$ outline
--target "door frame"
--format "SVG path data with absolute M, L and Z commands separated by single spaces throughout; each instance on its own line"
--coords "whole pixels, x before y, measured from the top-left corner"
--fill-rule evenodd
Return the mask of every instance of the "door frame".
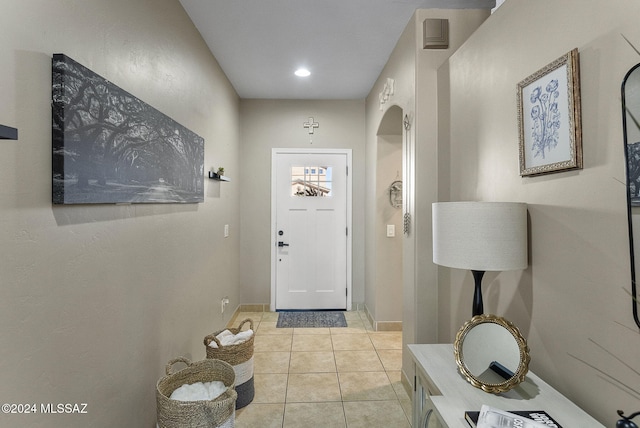
M 346 307 L 347 311 L 352 310 L 352 250 L 353 238 L 352 215 L 352 203 L 353 199 L 352 190 L 352 149 L 297 148 L 272 148 L 271 163 L 271 224 L 270 229 L 271 237 L 270 241 L 271 249 L 270 253 L 271 257 L 271 280 L 270 311 L 276 311 L 276 272 L 277 256 L 276 205 L 277 197 L 276 174 L 276 159 L 278 154 L 302 154 L 306 155 L 313 154 L 337 154 L 346 155 L 347 170 L 346 183 L 346 221 L 347 227 L 346 270 L 347 290 Z

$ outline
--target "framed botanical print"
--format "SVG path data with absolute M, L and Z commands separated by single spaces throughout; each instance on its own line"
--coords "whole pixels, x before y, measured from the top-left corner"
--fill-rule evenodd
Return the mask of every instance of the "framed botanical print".
M 578 50 L 574 49 L 546 66 L 517 84 L 520 175 L 526 176 L 550 173 L 582 168 L 581 114 L 580 99 L 579 65 Z

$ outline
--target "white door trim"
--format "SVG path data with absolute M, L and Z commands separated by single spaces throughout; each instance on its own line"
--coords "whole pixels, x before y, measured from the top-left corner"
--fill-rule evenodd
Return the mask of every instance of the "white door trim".
M 276 244 L 277 240 L 276 223 L 276 197 L 277 193 L 276 184 L 276 158 L 278 154 L 342 154 L 346 155 L 347 161 L 347 193 L 346 210 L 347 220 L 346 218 L 348 232 L 347 237 L 347 258 L 346 262 L 347 266 L 347 297 L 346 302 L 348 311 L 352 309 L 352 239 L 353 234 L 352 221 L 352 153 L 352 149 L 342 149 L 302 148 L 298 149 L 292 148 L 272 148 L 271 185 L 271 237 L 270 241 L 271 249 L 271 279 L 270 310 L 275 312 L 276 306 L 276 279 L 277 249 Z

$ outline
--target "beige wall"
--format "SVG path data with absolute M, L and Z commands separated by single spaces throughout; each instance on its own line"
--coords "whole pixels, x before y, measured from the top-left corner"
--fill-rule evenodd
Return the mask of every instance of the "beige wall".
M 640 59 L 619 34 L 624 33 L 636 46 L 640 46 L 640 30 L 637 24 L 640 4 L 635 0 L 597 1 L 572 0 L 552 1 L 508 0 L 451 58 L 446 75 L 451 87 L 450 169 L 439 178 L 450 183 L 450 200 L 521 201 L 529 204 L 530 228 L 530 267 L 522 272 L 506 272 L 485 277 L 485 311 L 504 316 L 518 325 L 528 339 L 532 354 L 531 369 L 609 427 L 614 425 L 617 408 L 630 412 L 638 410 L 640 340 L 631 315 L 630 298 L 626 292 L 630 287 L 626 217 L 625 178 L 621 121 L 620 86 L 626 71 Z M 577 46 L 580 52 L 584 170 L 521 179 L 518 164 L 518 133 L 516 111 L 516 83 Z M 439 285 L 448 294 L 440 306 L 440 340 L 452 340 L 457 329 L 470 315 L 472 279 L 468 272 L 451 269 L 450 280 Z M 628 386 L 607 379 L 598 369 Z M 634 368 L 626 367 L 617 357 Z
M 377 165 L 376 240 L 375 254 L 376 260 L 375 291 L 376 295 L 375 321 L 402 322 L 402 249 L 403 245 L 402 220 L 402 207 L 394 208 L 389 201 L 389 186 L 396 180 L 402 180 L 402 117 L 399 113 L 394 119 L 399 135 L 379 135 L 377 147 Z M 395 237 L 387 237 L 387 225 L 393 225 L 395 229 Z
M 230 296 L 232 310 L 238 303 L 239 204 L 237 180 L 221 184 L 206 179 L 204 203 L 184 205 L 139 205 L 51 206 L 51 55 L 63 52 L 205 138 L 205 169 L 223 164 L 231 178 L 238 178 L 238 98 L 177 0 L 121 0 L 99 1 L 24 0 L 3 6 L 0 29 L 0 95 L 0 123 L 19 128 L 19 141 L 0 141 L 2 152 L 0 159 L 0 281 L 3 295 L 0 301 L 0 394 L 4 403 L 87 403 L 88 415 L 0 415 L 0 426 L 131 427 L 155 427 L 155 385 L 169 359 L 182 355 L 199 360 L 205 356 L 202 337 L 224 326 L 232 311 L 220 314 L 220 298 Z M 223 224 L 231 225 L 231 237 L 223 239 Z
M 417 334 L 417 343 L 431 343 L 436 341 L 439 321 L 438 313 L 440 309 L 438 304 L 437 267 L 433 262 L 432 247 L 432 203 L 439 201 L 441 157 L 447 149 L 440 140 L 439 131 L 445 124 L 439 114 L 439 102 L 449 96 L 448 91 L 439 91 L 438 80 L 438 70 L 446 61 L 483 23 L 490 16 L 490 10 L 418 10 L 416 14 L 417 33 L 416 37 L 417 57 L 416 110 L 415 174 L 416 190 L 415 202 L 414 231 L 417 237 L 415 264 L 416 274 L 416 290 L 415 299 Z M 425 18 L 448 18 L 450 30 L 450 48 L 445 50 L 422 50 L 422 23 Z
M 405 155 L 403 168 L 403 185 L 406 190 L 404 211 L 411 213 L 411 232 L 403 237 L 403 344 L 418 343 L 434 343 L 438 341 L 438 297 L 437 268 L 432 264 L 431 233 L 431 203 L 438 200 L 439 142 L 439 130 L 438 99 L 448 95 L 439 93 L 438 86 L 437 70 L 489 15 L 489 10 L 458 10 L 426 9 L 417 11 L 409 22 L 367 99 L 367 189 L 366 254 L 367 308 L 377 308 L 375 289 L 370 292 L 371 284 L 375 284 L 376 267 L 375 252 L 370 251 L 376 240 L 375 208 L 377 171 L 370 166 L 376 165 L 377 147 L 377 132 L 384 115 L 392 106 L 399 106 L 410 121 L 410 129 L 403 134 Z M 449 19 L 450 47 L 444 50 L 424 50 L 422 46 L 423 22 L 426 18 Z M 395 94 L 380 108 L 378 94 L 382 91 L 387 78 L 395 78 Z M 403 356 L 403 371 L 407 379 L 413 379 L 413 367 L 411 357 L 405 352 Z
M 240 274 L 241 284 L 240 297 L 242 302 L 248 304 L 270 304 L 271 294 L 271 242 L 271 148 L 329 148 L 352 149 L 353 175 L 353 247 L 352 302 L 359 303 L 364 302 L 364 225 L 364 102 L 360 100 L 333 101 L 275 100 L 251 100 L 245 99 L 240 102 L 241 122 L 241 153 L 243 175 L 240 184 L 241 228 L 241 265 Z M 320 125 L 311 136 L 302 125 L 311 117 Z
M 404 241 L 402 229 L 402 208 L 395 209 L 390 206 L 388 200 L 388 188 L 392 181 L 396 180 L 397 174 L 403 180 L 402 157 L 403 135 L 403 110 L 395 104 L 386 110 L 375 133 L 375 145 L 370 146 L 367 151 L 368 161 L 373 163 L 367 167 L 367 186 L 376 193 L 369 198 L 366 215 L 371 221 L 371 232 L 366 245 L 366 264 L 372 268 L 367 270 L 367 277 L 365 289 L 365 299 L 366 311 L 378 328 L 377 322 L 402 322 L 403 293 L 402 272 L 403 245 Z M 396 224 L 396 238 L 386 237 L 386 224 Z
M 402 108 L 402 116 L 407 115 L 413 119 L 415 112 L 415 37 L 416 27 L 412 16 L 389 59 L 366 100 L 366 204 L 365 245 L 367 249 L 366 256 L 365 273 L 367 289 L 366 297 L 366 305 L 374 320 L 389 321 L 379 319 L 377 313 L 376 270 L 377 223 L 376 219 L 377 205 L 377 169 L 373 166 L 377 165 L 378 135 L 383 118 L 391 108 Z M 416 328 L 414 306 L 413 283 L 406 284 L 413 279 L 414 234 L 403 235 L 403 285 L 402 302 L 403 312 L 402 317 L 403 343 L 415 343 Z M 395 92 L 388 101 L 381 106 L 379 102 L 379 94 L 383 89 L 388 77 L 395 80 Z M 403 163 L 403 185 L 406 195 L 414 179 L 408 177 L 411 173 Z M 405 351 L 403 355 L 403 371 L 409 371 L 408 379 L 414 377 L 410 358 Z M 411 197 L 405 197 L 403 210 L 413 211 Z M 414 130 L 412 128 L 401 137 L 406 141 L 414 139 Z M 407 209 L 406 203 L 411 204 Z

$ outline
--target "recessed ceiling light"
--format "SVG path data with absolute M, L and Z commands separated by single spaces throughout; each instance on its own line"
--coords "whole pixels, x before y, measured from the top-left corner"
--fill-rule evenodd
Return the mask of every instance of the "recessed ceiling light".
M 304 68 L 300 68 L 296 70 L 294 74 L 299 77 L 307 77 L 311 74 L 309 70 Z

